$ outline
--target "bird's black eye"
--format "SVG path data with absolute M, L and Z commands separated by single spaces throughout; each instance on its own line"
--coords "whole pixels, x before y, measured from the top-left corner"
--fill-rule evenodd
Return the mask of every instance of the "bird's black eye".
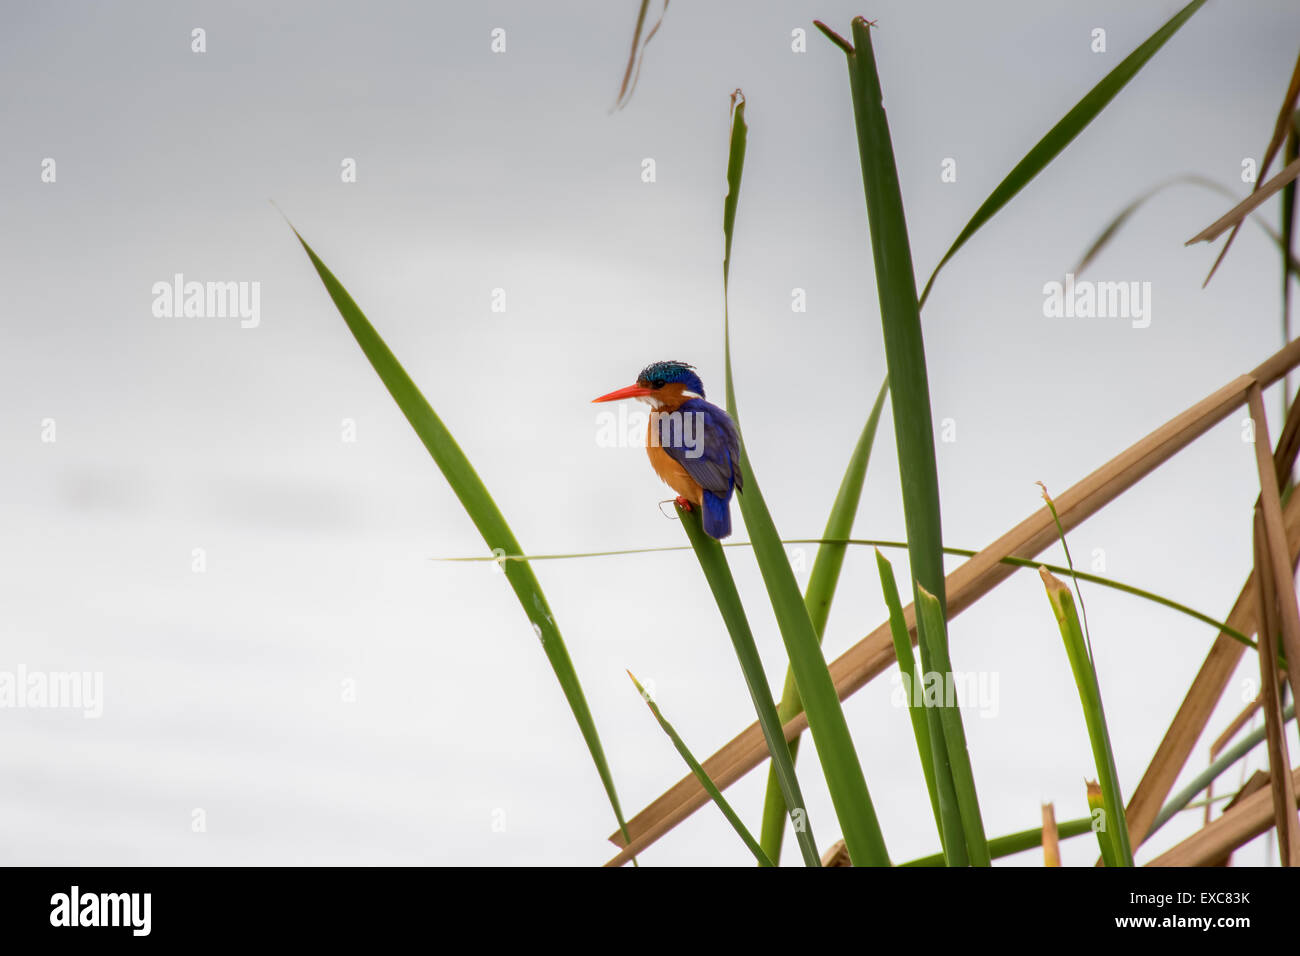
M 656 378 L 651 381 L 651 387 L 657 390 L 663 388 L 665 384 L 664 380 L 661 378 Z

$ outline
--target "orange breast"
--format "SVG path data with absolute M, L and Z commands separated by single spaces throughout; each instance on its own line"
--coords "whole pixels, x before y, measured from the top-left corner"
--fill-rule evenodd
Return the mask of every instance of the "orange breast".
M 702 497 L 702 487 L 689 474 L 681 463 L 668 454 L 662 447 L 652 443 L 651 438 L 655 420 L 651 415 L 651 424 L 647 431 L 647 451 L 652 466 L 658 476 L 679 495 L 696 505 L 701 505 Z

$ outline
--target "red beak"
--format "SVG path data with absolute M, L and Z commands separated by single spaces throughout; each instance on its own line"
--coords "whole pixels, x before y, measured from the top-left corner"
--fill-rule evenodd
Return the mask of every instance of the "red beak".
M 641 397 L 654 394 L 654 389 L 638 385 L 632 385 L 607 394 L 592 400 L 593 403 L 613 401 L 629 398 Z

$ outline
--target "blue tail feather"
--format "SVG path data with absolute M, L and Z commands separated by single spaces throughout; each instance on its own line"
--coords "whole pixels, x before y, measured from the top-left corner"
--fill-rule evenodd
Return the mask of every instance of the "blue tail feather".
M 730 494 L 724 499 L 705 488 L 702 497 L 702 524 L 706 533 L 717 540 L 727 537 L 731 532 L 731 521 L 729 503 Z

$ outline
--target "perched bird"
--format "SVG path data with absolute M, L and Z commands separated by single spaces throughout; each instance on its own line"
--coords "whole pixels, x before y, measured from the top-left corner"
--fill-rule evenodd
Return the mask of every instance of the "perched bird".
M 652 363 L 640 372 L 635 384 L 596 398 L 594 403 L 636 398 L 652 407 L 647 433 L 647 449 L 654 472 L 679 495 L 675 502 L 687 511 L 699 506 L 705 532 L 717 540 L 731 534 L 730 502 L 733 490 L 740 492 L 744 486 L 739 459 L 739 438 L 735 424 L 725 411 L 705 400 L 703 384 L 690 365 L 675 360 Z

